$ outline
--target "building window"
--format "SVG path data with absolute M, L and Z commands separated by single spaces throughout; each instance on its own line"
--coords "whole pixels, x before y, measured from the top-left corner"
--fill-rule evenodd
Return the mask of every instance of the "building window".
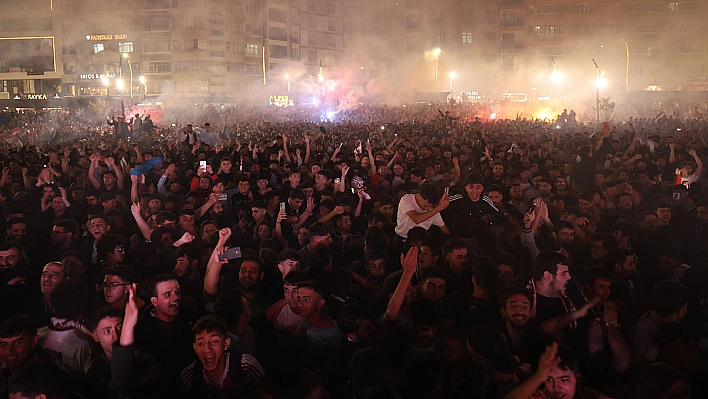
M 331 19 L 329 20 L 328 21 L 328 31 L 332 32 L 336 31 L 336 21 L 332 19 Z
M 436 32 L 434 35 L 434 43 L 444 43 L 445 41 L 445 33 L 443 32 Z
M 317 50 L 308 50 L 308 62 L 312 63 L 317 62 Z
M 470 32 L 464 32 L 466 33 L 462 33 L 462 43 L 465 44 L 471 44 L 472 42 L 472 33 Z
M 259 65 L 257 64 L 246 64 L 245 67 L 245 72 L 249 74 L 257 74 L 260 72 L 259 69 Z
M 573 13 L 580 14 L 586 14 L 591 12 L 591 6 L 588 4 L 577 4 L 573 5 Z
M 260 5 L 254 4 L 247 4 L 246 7 L 246 13 L 253 16 L 258 16 L 260 13 Z
M 127 42 L 123 43 L 119 43 L 119 52 L 122 53 L 129 53 L 134 51 L 134 47 L 133 42 Z
M 93 45 L 94 49 L 94 53 L 98 53 L 105 50 L 104 45 L 103 43 L 97 43 Z
M 246 33 L 255 36 L 262 36 L 262 29 L 260 25 L 246 25 Z
M 331 2 L 328 2 L 327 5 L 327 14 L 330 15 L 336 15 L 336 7 L 335 3 Z
M 316 16 L 308 15 L 308 29 L 311 29 L 316 30 L 317 28 L 317 18 Z
M 298 60 L 299 58 L 299 49 L 295 48 L 292 48 L 291 51 L 291 58 L 294 60 Z
M 291 43 L 299 43 L 299 32 L 297 31 L 291 31 L 290 33 L 290 37 Z
M 336 37 L 332 35 L 329 35 L 328 38 L 328 47 L 332 48 L 336 47 Z
M 167 73 L 171 72 L 172 68 L 172 66 L 170 62 L 166 61 L 152 61 L 148 62 L 148 72 L 151 73 Z
M 226 65 L 227 72 L 242 72 L 243 68 L 243 64 L 242 63 L 234 62 L 227 62 Z
M 606 3 L 602 5 L 602 11 L 605 13 L 615 13 L 618 11 L 619 5 L 618 3 Z
M 501 16 L 502 21 L 514 21 L 515 19 L 515 12 L 513 11 L 502 11 Z
M 496 23 L 497 18 L 497 14 L 496 10 L 486 10 L 485 13 L 485 21 L 488 23 Z
M 232 50 L 232 43 L 230 41 L 226 41 L 225 46 L 225 51 L 227 52 L 231 52 Z
M 182 29 L 184 25 L 184 21 L 181 19 L 172 19 L 171 22 L 171 29 L 174 30 Z
M 471 22 L 473 18 L 473 14 L 471 10 L 462 10 L 461 13 L 460 17 L 463 22 Z
M 246 55 L 259 55 L 259 45 L 255 44 L 247 44 L 246 47 Z
M 307 45 L 310 46 L 315 46 L 317 45 L 316 34 L 313 32 L 308 32 L 307 37 Z
M 502 70 L 505 71 L 514 71 L 514 56 L 512 55 L 502 55 Z

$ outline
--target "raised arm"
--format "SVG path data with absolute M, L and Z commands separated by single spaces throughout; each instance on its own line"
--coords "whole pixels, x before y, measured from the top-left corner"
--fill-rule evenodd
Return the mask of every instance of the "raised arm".
M 372 152 L 372 148 L 371 144 L 368 140 L 366 144 L 366 149 L 368 154 L 370 169 L 371 176 L 373 176 L 377 174 L 377 169 Z
M 691 148 L 688 152 L 693 158 L 697 165 L 697 167 L 694 173 L 695 176 L 700 178 L 703 172 L 704 166 L 704 165 L 701 159 L 697 154 L 695 149 Z
M 407 291 L 412 278 L 415 273 L 417 267 L 418 249 L 417 247 L 411 247 L 404 259 L 401 253 L 401 262 L 404 270 L 400 280 L 386 308 L 385 317 L 386 321 L 394 322 L 397 319 Z
M 209 196 L 207 201 L 199 208 L 195 211 L 195 216 L 196 220 L 200 220 L 217 201 L 216 194 L 212 192 Z
M 670 150 L 669 163 L 674 163 L 678 160 L 677 159 L 675 155 L 675 146 L 674 142 L 669 144 Z
M 304 142 L 305 140 L 306 148 L 306 152 L 305 156 L 304 163 L 308 164 L 311 160 L 311 146 L 309 134 L 305 133 Z
M 118 188 L 118 189 L 123 190 L 124 188 L 124 178 L 123 174 L 119 165 L 116 165 L 115 160 L 113 157 L 107 157 L 106 160 L 107 165 L 112 168 L 114 172 L 116 175 L 116 184 Z
M 145 240 L 149 240 L 153 230 L 151 228 L 147 223 L 143 217 L 141 213 L 141 209 L 139 203 L 133 203 L 131 206 L 131 212 Z
M 220 261 L 219 256 L 224 252 L 226 244 L 231 235 L 231 229 L 227 227 L 219 230 L 219 240 L 208 262 L 204 279 L 204 292 L 209 295 L 215 295 L 218 291 L 218 283 L 222 266 L 228 262 L 228 260 Z
M 281 136 L 283 140 L 283 147 L 284 157 L 286 162 L 291 163 L 292 161 L 288 152 L 287 143 L 287 134 L 283 133 Z
M 289 248 L 289 242 L 284 239 L 282 232 L 282 226 L 281 222 L 287 218 L 287 214 L 286 211 L 279 211 L 276 221 L 274 231 L 274 239 L 280 244 L 282 248 L 286 249 Z
M 422 223 L 448 207 L 449 203 L 449 199 L 447 195 L 443 194 L 441 198 L 439 203 L 432 209 L 423 213 L 418 213 L 414 210 L 411 210 L 406 213 L 413 221 L 416 225 Z
M 88 174 L 89 179 L 94 189 L 99 189 L 101 186 L 101 184 L 95 176 L 97 166 L 99 161 L 99 157 L 95 154 L 91 156 L 89 169 Z

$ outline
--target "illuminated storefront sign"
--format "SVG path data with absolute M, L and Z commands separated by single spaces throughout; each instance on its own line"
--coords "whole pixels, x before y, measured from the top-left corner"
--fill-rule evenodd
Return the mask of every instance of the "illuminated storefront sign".
M 79 77 L 80 80 L 100 80 L 104 78 L 112 79 L 116 78 L 116 74 L 114 73 L 110 73 L 106 74 L 104 73 L 100 74 L 94 73 L 88 73 L 86 74 L 80 74 Z
M 279 107 L 283 107 L 292 106 L 294 101 L 290 100 L 288 96 L 272 95 L 271 95 L 269 99 L 269 101 L 270 105 L 274 105 Z
M 117 40 L 126 40 L 127 38 L 127 34 L 93 34 L 91 35 L 86 35 L 85 37 L 87 41 L 96 41 Z

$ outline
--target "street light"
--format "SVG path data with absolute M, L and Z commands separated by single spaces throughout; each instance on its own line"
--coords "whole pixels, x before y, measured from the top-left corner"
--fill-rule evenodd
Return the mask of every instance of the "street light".
M 107 76 L 107 72 L 102 79 L 101 78 L 102 83 L 105 87 L 106 91 L 106 101 L 110 100 L 109 99 L 109 88 L 110 82 Z
M 287 73 L 286 72 L 285 76 L 287 83 L 287 90 L 289 93 L 290 89 L 290 85 L 289 74 Z
M 130 76 L 130 97 L 132 100 L 133 96 L 133 75 L 132 64 L 127 53 L 123 53 L 122 56 L 123 59 L 124 57 L 127 61 L 129 66 Z
M 449 75 L 450 77 L 450 81 L 451 97 L 454 101 L 454 80 L 456 76 L 456 73 L 453 71 L 451 71 Z
M 555 61 L 553 57 L 551 57 L 551 58 L 553 65 L 553 71 L 550 76 L 552 81 L 559 83 L 563 80 L 564 76 L 563 72 L 557 70 L 556 62 Z
M 433 50 L 433 54 L 435 58 L 435 89 L 437 92 L 438 88 L 438 66 L 439 56 L 441 52 L 441 48 L 436 48 Z
M 596 83 L 595 81 L 596 89 L 596 120 L 599 121 L 600 119 L 600 88 L 606 84 L 606 81 L 603 76 L 604 83 L 601 79 L 600 69 L 598 65 L 593 58 L 592 61 L 596 68 Z
M 119 78 L 119 79 L 116 80 L 116 83 L 118 90 L 123 91 L 124 89 L 124 84 L 123 80 Z
M 140 101 L 142 104 L 142 96 L 147 94 L 146 78 L 144 76 L 140 76 L 139 78 L 139 82 L 143 85 L 143 89 L 140 93 Z

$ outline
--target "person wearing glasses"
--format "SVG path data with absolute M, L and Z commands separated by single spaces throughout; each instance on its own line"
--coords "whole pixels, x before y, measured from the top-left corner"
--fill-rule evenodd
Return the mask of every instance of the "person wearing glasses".
M 123 312 L 129 297 L 129 290 L 133 283 L 137 281 L 135 273 L 131 267 L 126 265 L 117 265 L 117 266 L 106 268 L 102 286 L 105 303 Z
M 125 255 L 125 247 L 126 243 L 125 239 L 121 236 L 113 234 L 107 234 L 98 241 L 97 246 L 97 254 L 99 262 L 104 268 L 109 267 L 113 267 L 123 262 Z

